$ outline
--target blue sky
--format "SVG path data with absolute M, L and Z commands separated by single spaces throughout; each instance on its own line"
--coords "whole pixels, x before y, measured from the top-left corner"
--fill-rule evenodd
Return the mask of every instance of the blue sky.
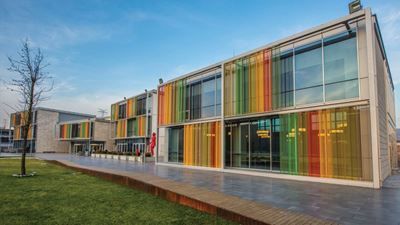
M 111 103 L 155 87 L 160 77 L 167 80 L 203 67 L 290 35 L 348 14 L 347 9 L 348 0 L 320 1 L 268 1 L 264 0 L 248 1 L 215 0 L 205 1 L 46 1 L 0 0 L 0 97 L 0 127 L 8 117 L 7 113 L 13 111 L 6 105 L 16 105 L 17 97 L 7 90 L 3 82 L 10 79 L 14 75 L 7 71 L 8 64 L 7 56 L 14 56 L 20 45 L 21 39 L 28 38 L 33 47 L 41 47 L 51 65 L 48 70 L 55 80 L 55 87 L 48 102 L 43 102 L 42 106 L 96 114 L 99 108 L 109 109 Z M 363 0 L 364 7 L 370 7 L 378 15 L 396 89 L 400 89 L 400 0 L 374 1 Z M 396 100 L 396 105 L 400 107 L 400 102 Z M 395 93 L 398 100 L 399 94 Z

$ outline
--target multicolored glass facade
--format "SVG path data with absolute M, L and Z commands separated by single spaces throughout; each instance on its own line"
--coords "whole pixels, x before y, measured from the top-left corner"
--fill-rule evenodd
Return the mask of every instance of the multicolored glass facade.
M 146 94 L 133 97 L 121 102 L 116 103 L 111 105 L 111 120 L 114 124 L 114 137 L 120 139 L 135 137 L 143 137 L 147 136 L 146 131 Z M 149 120 L 151 118 L 149 115 Z
M 202 74 L 212 67 L 207 67 L 201 72 L 191 73 L 184 77 L 158 86 L 158 122 L 159 138 L 158 161 L 191 166 L 197 166 L 227 169 L 242 169 L 254 172 L 279 174 L 285 178 L 289 175 L 306 176 L 314 178 L 293 178 L 308 180 L 378 187 L 390 171 L 389 164 L 393 158 L 387 157 L 394 145 L 385 143 L 394 133 L 394 111 L 384 105 L 386 96 L 393 96 L 393 90 L 388 89 L 392 83 L 389 68 L 382 62 L 375 62 L 378 57 L 370 58 L 371 51 L 384 58 L 384 49 L 376 29 L 369 30 L 364 19 L 360 17 L 354 18 L 325 28 L 321 27 L 284 39 L 273 44 L 222 62 L 212 66 L 221 70 L 221 86 L 213 92 L 209 91 L 213 85 Z M 217 95 L 222 96 L 222 108 L 215 107 L 213 115 L 205 103 L 214 96 L 213 104 L 218 105 Z M 381 84 L 375 84 L 370 68 L 372 64 L 376 65 L 382 79 Z M 378 35 L 374 46 L 369 46 L 368 35 Z M 380 111 L 370 105 L 373 100 L 379 101 Z M 379 95 L 374 85 L 381 89 Z M 334 179 L 344 179 L 353 181 L 339 181 Z M 218 84 L 218 75 L 214 83 Z
M 225 162 L 227 167 L 253 168 L 279 172 L 286 174 L 345 179 L 364 180 L 368 181 L 372 180 L 372 162 L 370 142 L 369 112 L 368 107 L 347 107 L 295 113 L 258 118 L 246 119 L 226 123 L 226 137 Z
M 159 87 L 158 92 L 158 123 L 161 125 L 166 125 L 180 123 L 184 122 L 185 120 L 186 99 L 185 98 L 186 94 L 185 90 L 185 80 L 180 80 L 175 82 L 169 83 L 163 86 Z
M 190 77 L 168 83 L 163 85 L 158 88 L 158 124 L 162 126 L 166 126 L 179 124 L 196 120 L 214 117 L 219 117 L 221 114 L 221 69 L 217 67 L 195 75 Z
M 90 123 L 92 122 L 87 121 L 87 122 L 74 123 L 60 124 L 59 127 L 59 139 L 87 139 L 94 134 L 90 134 L 91 125 L 94 125 Z
M 24 127 L 22 126 L 16 126 L 15 128 L 14 126 L 13 139 L 14 140 L 22 140 L 23 138 L 23 132 L 22 134 Z M 28 131 L 27 139 L 32 140 L 33 138 L 33 129 L 35 128 L 31 127 L 30 128 Z
M 133 119 L 128 119 L 127 122 L 127 135 L 128 137 L 135 136 L 146 136 L 146 116 L 140 116 Z
M 115 137 L 118 138 L 126 138 L 127 136 L 127 120 L 123 119 L 125 120 L 118 120 L 116 123 L 116 130 Z
M 190 124 L 184 126 L 184 144 L 183 161 L 184 165 L 195 166 L 201 166 L 219 168 L 221 167 L 221 122 L 208 122 L 210 123 Z
M 224 111 L 225 116 L 229 116 L 260 112 L 269 112 L 272 108 L 272 72 L 271 68 L 272 62 L 270 50 L 264 50 L 246 57 L 244 57 L 228 63 L 224 65 L 224 102 L 225 106 Z
M 275 47 L 259 51 L 224 64 L 224 113 L 225 117 L 239 116 L 248 114 L 275 111 L 310 104 L 315 104 L 359 97 L 359 89 L 357 55 L 357 37 L 355 29 L 341 33 L 324 37 L 320 35 L 319 39 L 299 46 L 294 44 Z
M 20 112 L 12 113 L 10 117 L 10 126 L 15 128 L 14 129 L 13 136 L 13 140 L 22 140 L 23 138 L 23 130 L 28 118 L 27 119 L 28 114 L 27 111 L 22 111 L 24 112 Z M 30 140 L 34 139 L 33 135 L 35 127 L 35 118 L 33 115 L 32 120 L 32 124 L 30 128 L 28 129 L 28 133 L 27 138 Z M 32 114 L 35 115 L 35 112 Z

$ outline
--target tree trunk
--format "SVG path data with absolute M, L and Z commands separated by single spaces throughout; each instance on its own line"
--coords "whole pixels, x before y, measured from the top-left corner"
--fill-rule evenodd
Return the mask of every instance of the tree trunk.
M 27 115 L 27 119 L 25 123 L 24 130 L 23 141 L 23 145 L 21 161 L 21 176 L 25 176 L 26 174 L 26 153 L 28 150 L 28 137 L 29 129 L 32 127 L 33 130 L 33 126 L 31 126 L 32 122 L 33 101 L 33 97 L 31 97 L 29 103 Z M 31 88 L 31 96 L 33 96 L 34 91 L 34 85 L 35 83 L 33 81 Z
M 21 175 L 24 176 L 26 175 L 26 153 L 28 150 L 28 133 L 30 128 L 31 118 L 30 118 L 31 116 L 29 111 L 33 111 L 32 110 L 28 110 L 28 120 L 23 128 L 24 133 L 23 138 L 23 146 L 22 150 L 21 165 Z
M 24 140 L 24 145 L 22 146 L 24 146 L 22 150 L 21 165 L 21 175 L 24 176 L 26 175 L 26 165 L 25 161 L 26 155 L 27 142 L 28 141 Z

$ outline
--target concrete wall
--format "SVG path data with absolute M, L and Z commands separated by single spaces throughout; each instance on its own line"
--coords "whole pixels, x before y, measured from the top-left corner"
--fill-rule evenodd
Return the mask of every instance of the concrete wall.
M 168 129 L 166 128 L 159 128 L 158 131 L 158 162 L 167 162 L 168 160 Z
M 395 119 L 394 106 L 394 95 L 390 80 L 390 76 L 382 46 L 379 39 L 379 35 L 375 29 L 373 38 L 375 47 L 375 66 L 377 78 L 376 80 L 377 84 L 378 118 L 379 159 L 380 171 L 380 181 L 383 182 L 391 173 L 392 168 L 397 168 L 396 139 L 396 135 L 394 117 Z
M 113 141 L 111 139 L 111 133 L 110 131 L 112 123 L 104 121 L 95 121 L 94 124 L 94 128 L 93 140 L 96 141 L 105 141 L 105 144 L 104 149 L 111 150 L 112 150 Z
M 59 120 L 59 113 L 55 112 L 42 110 L 37 110 L 37 121 L 36 152 L 62 152 L 67 153 L 69 149 L 68 143 L 64 142 L 59 142 L 57 139 L 57 132 L 60 132 L 55 128 L 57 128 L 57 124 Z

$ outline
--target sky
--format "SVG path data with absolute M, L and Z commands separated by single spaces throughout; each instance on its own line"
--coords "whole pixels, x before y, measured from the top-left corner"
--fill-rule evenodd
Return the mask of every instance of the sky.
M 9 115 L 18 104 L 18 96 L 7 89 L 6 83 L 17 76 L 6 69 L 9 67 L 8 56 L 15 57 L 23 39 L 28 39 L 33 48 L 40 47 L 50 65 L 47 70 L 54 80 L 55 85 L 48 101 L 44 102 L 39 106 L 93 114 L 98 114 L 99 107 L 109 112 L 111 103 L 157 87 L 159 77 L 167 80 L 245 52 L 348 14 L 348 0 L 319 1 L 315 0 L 296 1 L 288 0 L 250 0 L 152 1 L 98 1 L 94 0 L 78 1 L 48 1 L 0 0 L 0 125 L 9 124 Z M 378 16 L 396 91 L 396 113 L 400 115 L 400 0 L 362 0 L 363 6 L 371 8 Z M 400 117 L 395 118 L 400 125 Z

